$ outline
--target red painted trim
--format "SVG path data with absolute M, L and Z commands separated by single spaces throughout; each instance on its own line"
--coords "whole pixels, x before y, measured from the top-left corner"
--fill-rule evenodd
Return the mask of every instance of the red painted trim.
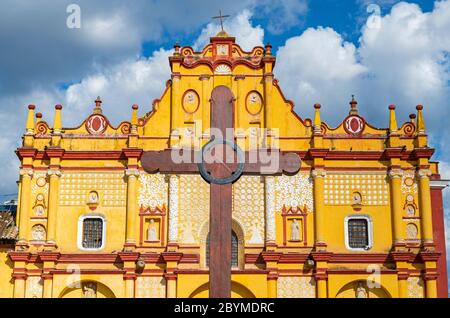
M 0 249 L 13 249 L 15 248 L 15 244 L 11 243 L 1 243 L 0 241 Z
M 162 252 L 161 255 L 164 261 L 167 262 L 171 261 L 178 262 L 180 261 L 183 255 L 183 253 L 173 252 Z
M 118 255 L 122 262 L 136 261 L 139 257 L 141 255 L 137 252 L 120 252 Z
M 81 274 L 108 274 L 106 275 L 115 274 L 120 274 L 122 275 L 126 273 L 124 270 L 118 270 L 98 269 L 80 269 L 79 272 Z M 58 274 L 60 275 L 65 274 L 72 275 L 74 271 L 70 271 L 62 269 L 53 269 L 50 274 Z
M 263 252 L 260 254 L 262 258 L 265 262 L 278 262 L 282 256 L 282 253 L 278 252 L 274 252 L 268 251 L 267 252 Z M 258 254 L 254 254 L 250 256 L 257 256 L 257 259 L 256 257 L 255 262 L 258 258 L 259 256 Z M 251 255 L 247 254 L 246 253 L 246 257 Z
M 61 255 L 60 253 L 52 252 L 47 252 L 43 251 L 45 252 L 39 252 L 38 255 L 39 259 L 44 262 L 49 261 L 51 261 L 56 262 L 59 258 Z
M 326 262 L 330 260 L 333 254 L 334 253 L 328 252 L 312 252 L 311 255 L 316 262 L 319 261 L 326 261 Z
M 48 147 L 45 151 L 45 155 L 49 158 L 62 158 L 62 157 L 64 154 L 65 150 L 59 147 Z
M 135 158 L 139 159 L 141 156 L 143 152 L 143 150 L 139 148 L 124 148 L 123 151 L 124 156 L 128 158 Z
M 436 245 L 436 251 L 441 253 L 441 257 L 438 259 L 437 264 L 438 275 L 437 284 L 437 289 L 438 297 L 443 298 L 448 298 L 448 289 L 446 251 L 446 241 L 444 219 L 443 199 L 442 194 L 442 189 L 436 188 L 431 188 L 430 191 L 431 195 L 432 209 L 433 233 L 433 239 Z
M 348 254 L 341 253 L 337 253 L 332 255 L 329 261 L 331 263 L 383 263 L 389 261 L 389 254 L 377 253 L 379 254 L 358 254 L 354 253 Z
M 8 255 L 13 262 L 18 262 L 22 261 L 27 262 L 29 259 L 31 254 L 27 252 L 20 252 L 12 251 L 8 253 Z
M 308 258 L 309 254 L 297 253 L 286 253 L 282 255 L 279 261 L 279 263 L 286 264 L 290 264 L 305 263 Z
M 415 258 L 415 256 L 413 253 L 409 252 L 396 252 L 394 251 L 390 253 L 390 257 L 391 257 L 393 261 L 398 262 L 402 262 L 400 261 L 407 262 L 413 262 Z
M 21 147 L 23 148 L 19 148 L 16 150 L 16 154 L 20 160 L 21 160 L 26 157 L 29 157 L 34 158 L 36 155 L 38 151 L 37 149 L 33 148 Z
M 117 261 L 119 256 L 116 254 L 79 254 L 75 253 L 77 254 L 61 254 L 61 255 L 58 260 L 58 263 L 113 263 Z
M 370 275 L 373 273 L 367 271 L 363 269 L 338 269 L 328 269 L 327 272 L 329 274 L 363 274 Z M 385 269 L 381 269 L 380 272 L 382 274 L 397 274 L 397 271 L 395 270 Z

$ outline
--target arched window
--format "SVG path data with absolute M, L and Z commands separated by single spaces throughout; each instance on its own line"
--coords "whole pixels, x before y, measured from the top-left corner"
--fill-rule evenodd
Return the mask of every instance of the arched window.
M 78 248 L 84 250 L 98 250 L 103 248 L 105 244 L 105 220 L 103 216 L 95 215 L 84 215 L 79 218 L 78 227 Z
M 233 268 L 237 268 L 238 266 L 238 248 L 239 250 L 238 238 L 235 232 L 233 231 L 232 230 L 231 237 L 231 267 Z M 210 242 L 210 238 L 209 233 L 208 233 L 206 245 L 206 266 L 209 267 L 210 254 L 209 252 Z
M 347 249 L 354 250 L 359 250 L 363 251 L 371 248 L 373 243 L 372 240 L 372 225 L 371 218 L 366 215 L 354 215 L 346 217 L 345 222 L 345 241 Z

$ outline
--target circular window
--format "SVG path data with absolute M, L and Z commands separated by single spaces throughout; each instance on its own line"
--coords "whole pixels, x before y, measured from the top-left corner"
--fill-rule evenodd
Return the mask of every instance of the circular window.
M 247 96 L 246 101 L 246 108 L 248 113 L 252 115 L 256 115 L 260 113 L 262 109 L 263 103 L 262 97 L 259 93 L 255 91 L 251 91 Z
M 193 90 L 189 90 L 184 93 L 182 100 L 182 106 L 185 112 L 190 114 L 194 113 L 198 110 L 200 101 L 198 94 Z

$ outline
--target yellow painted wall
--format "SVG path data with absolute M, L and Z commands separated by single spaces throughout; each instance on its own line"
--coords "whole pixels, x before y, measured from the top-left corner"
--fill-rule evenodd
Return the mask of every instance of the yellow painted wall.
M 274 135 L 272 147 L 285 151 L 307 152 L 313 148 L 349 154 L 356 151 L 383 152 L 390 143 L 409 151 L 426 146 L 420 109 L 417 124 L 405 123 L 393 132 L 405 135 L 412 124 L 416 133 L 400 138 L 388 135 L 394 129 L 392 109 L 389 128 L 375 128 L 366 123 L 363 133 L 368 138 L 350 137 L 343 124 L 331 128 L 321 120 L 319 108 L 313 119 L 301 118 L 293 112 L 293 103 L 286 99 L 272 73 L 275 61 L 268 48 L 255 47 L 251 52 L 245 52 L 230 38 L 224 38 L 230 44 L 231 58 L 213 57 L 215 39 L 201 52 L 193 52 L 189 47 L 181 48 L 170 57 L 172 76 L 160 98 L 153 102 L 152 109 L 144 108 L 131 111 L 117 127 L 107 126 L 102 136 L 92 135 L 86 127 L 86 121 L 74 128 L 63 128 L 61 122 L 34 124 L 34 109 L 29 110 L 27 125 L 28 134 L 24 138 L 24 147 L 34 148 L 41 154 L 54 148 L 63 149 L 66 153 L 110 154 L 111 158 L 84 160 L 42 156 L 21 158 L 23 175 L 31 169 L 33 173 L 30 186 L 20 198 L 18 220 L 22 218 L 30 224 L 22 226 L 25 238 L 30 239 L 32 225 L 42 224 L 48 231 L 50 220 L 35 218 L 33 209 L 39 192 L 45 196 L 45 217 L 49 216 L 50 203 L 55 204 L 57 248 L 52 251 L 68 255 L 117 253 L 127 249 L 125 238 L 139 239 L 138 185 L 131 196 L 121 203 L 109 206 L 103 203 L 104 190 L 96 185 L 78 192 L 71 199 L 81 201 L 76 204 L 61 203 L 62 190 L 81 188 L 90 180 L 77 181 L 63 189 L 61 182 L 67 176 L 75 173 L 120 174 L 122 188 L 113 189 L 115 195 L 128 196 L 126 170 L 142 169 L 141 162 L 133 158 L 127 159 L 120 155 L 125 148 L 139 148 L 145 151 L 166 149 L 192 143 L 185 137 L 170 136 L 172 131 L 194 128 L 195 141 L 204 145 L 210 138 L 202 135 L 209 128 L 210 112 L 210 97 L 214 88 L 221 85 L 229 87 L 234 96 L 235 127 L 246 131 L 245 140 L 238 140 L 243 149 L 249 149 L 250 128 L 271 128 Z M 350 204 L 325 204 L 325 193 L 319 193 L 313 200 L 322 204 L 320 212 L 310 207 L 307 217 L 307 244 L 292 242 L 284 247 L 281 209 L 275 210 L 276 242 L 273 252 L 309 254 L 314 248 L 319 212 L 327 251 L 339 254 L 354 253 L 346 248 L 344 236 L 344 219 L 351 215 L 368 215 L 372 219 L 374 243 L 369 251 L 360 253 L 389 253 L 393 246 L 393 219 L 400 220 L 405 214 L 393 216 L 393 194 L 390 188 L 387 205 L 363 205 L 360 211 Z M 308 176 L 314 171 L 345 175 L 352 172 L 384 174 L 388 178 L 389 169 L 400 167 L 407 171 L 428 165 L 428 159 L 409 160 L 401 159 L 360 159 L 357 154 L 352 160 L 308 158 L 302 163 L 302 173 Z M 106 220 L 106 244 L 100 251 L 83 251 L 77 247 L 78 221 L 83 214 L 101 214 Z M 172 271 L 177 268 L 197 270 L 204 269 L 204 243 L 185 246 L 171 247 L 150 243 L 135 251 L 140 253 L 174 251 L 190 254 L 199 254 L 200 264 L 170 261 L 156 264 L 147 264 L 145 269 Z M 132 296 L 135 286 L 132 280 L 125 281 L 122 274 L 83 274 L 77 280 L 98 282 L 98 297 L 117 297 Z M 232 297 L 269 297 L 269 284 L 272 291 L 277 289 L 273 282 L 268 283 L 267 274 L 233 274 Z M 178 297 L 206 297 L 208 275 L 203 273 L 181 274 L 177 276 L 175 291 Z M 329 297 L 352 297 L 354 282 L 367 278 L 364 274 L 329 273 L 326 289 Z M 11 297 L 13 286 L 11 279 L 13 263 L 9 261 L 6 252 L 0 250 L 0 297 Z M 52 297 L 82 297 L 81 288 L 67 289 L 68 274 L 54 273 L 51 288 Z M 118 264 L 90 263 L 82 264 L 81 269 L 122 270 L 130 275 L 134 275 L 135 259 Z M 386 293 L 371 293 L 369 297 L 398 296 L 397 274 L 381 274 L 381 283 Z M 272 271 L 284 270 L 294 277 L 301 275 L 303 269 L 312 272 L 304 263 L 278 263 L 269 261 L 267 266 Z M 427 188 L 423 195 L 416 191 L 414 195 L 418 218 L 413 221 L 419 228 L 418 239 L 422 238 L 422 221 L 430 213 L 425 204 L 425 212 L 419 202 L 426 200 Z M 183 97 L 188 90 L 196 90 L 199 106 L 193 114 L 183 111 Z M 248 112 L 246 106 L 248 94 L 256 91 L 262 99 L 261 113 L 255 115 Z M 49 177 L 45 174 L 54 170 L 60 172 L 58 197 L 48 193 Z M 240 248 L 240 262 L 245 254 L 258 254 L 264 250 L 263 244 L 252 246 L 246 242 Z M 334 269 L 363 270 L 366 264 L 328 264 L 324 262 L 318 265 Z M 85 202 L 90 190 L 99 192 L 100 202 L 93 212 Z M 54 247 L 43 246 L 43 242 L 30 242 L 28 252 L 35 254 Z M 24 265 L 18 261 L 15 266 L 39 273 L 43 268 L 42 263 Z M 241 269 L 266 269 L 260 264 L 240 264 Z M 230 68 L 229 74 L 215 74 L 221 64 Z M 394 189 L 403 204 L 408 195 L 400 189 Z M 59 271 L 79 264 L 54 264 Z M 93 112 L 108 115 L 108 104 Z M 437 163 L 431 163 L 429 168 L 433 174 L 438 170 Z M 402 236 L 405 236 L 407 222 L 401 221 Z M 45 186 L 39 187 L 37 181 L 39 176 L 45 179 Z M 31 206 L 23 212 L 20 206 L 29 201 Z M 132 224 L 130 237 L 127 237 L 127 224 Z M 411 270 L 424 264 L 409 264 Z M 287 195 L 281 190 L 277 190 L 276 196 Z M 250 237 L 250 228 L 245 228 L 245 236 Z M 323 290 L 324 282 L 318 282 L 318 289 Z M 167 244 L 167 217 L 164 237 Z M 56 110 L 57 114 L 64 118 L 64 111 Z M 136 130 L 137 134 L 128 134 L 127 129 Z M 131 223 L 130 215 L 135 215 L 135 224 Z M 264 145 L 265 140 L 260 136 L 259 145 Z M 166 190 L 164 206 L 168 205 Z M 434 268 L 434 263 L 430 262 L 427 268 Z M 313 190 L 304 190 L 309 196 Z M 342 114 L 343 121 L 348 114 Z M 19 285 L 18 294 L 23 290 Z M 54 133 L 62 129 L 62 134 Z
M 13 293 L 13 285 L 12 274 L 13 264 L 8 257 L 8 251 L 12 249 L 8 248 L 0 248 L 0 298 L 8 298 L 12 297 Z

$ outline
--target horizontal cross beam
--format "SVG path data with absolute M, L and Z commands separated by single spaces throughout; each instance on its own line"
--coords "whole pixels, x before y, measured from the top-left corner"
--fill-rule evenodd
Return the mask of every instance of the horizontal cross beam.
M 200 158 L 201 151 L 187 150 L 175 150 L 168 149 L 160 151 L 146 151 L 141 158 L 142 166 L 147 173 L 198 173 L 198 168 L 197 164 Z M 245 151 L 245 157 L 244 174 L 270 175 L 295 174 L 300 170 L 301 162 L 299 155 L 295 153 L 284 153 L 278 150 L 269 150 L 264 152 L 258 151 Z

